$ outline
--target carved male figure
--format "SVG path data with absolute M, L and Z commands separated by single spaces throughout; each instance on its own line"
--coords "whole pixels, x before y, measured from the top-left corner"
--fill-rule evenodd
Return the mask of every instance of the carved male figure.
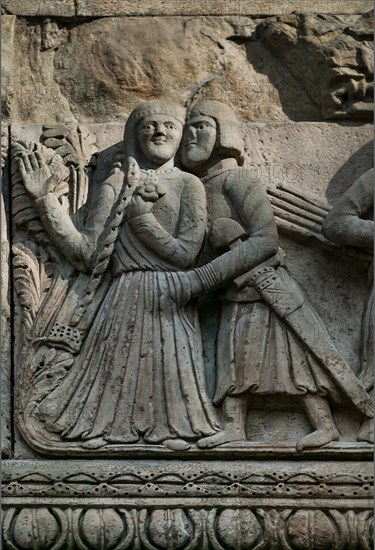
M 372 406 L 367 394 L 350 369 L 339 355 L 317 314 L 306 301 L 300 288 L 276 257 L 236 280 L 222 295 L 222 309 L 217 343 L 217 385 L 214 400 L 216 405 L 222 404 L 224 427 L 222 431 L 198 442 L 199 447 L 211 447 L 227 442 L 246 439 L 245 424 L 248 394 L 274 395 L 281 394 L 294 396 L 301 404 L 315 430 L 298 441 L 297 449 L 322 446 L 338 438 L 339 434 L 331 413 L 328 397 L 333 398 L 343 394 L 368 415 L 372 415 Z M 233 250 L 220 256 L 223 251 L 259 234 L 267 236 L 269 243 L 278 238 L 271 206 L 261 182 L 257 181 L 243 168 L 242 143 L 238 124 L 234 114 L 228 106 L 215 101 L 196 103 L 189 113 L 182 151 L 182 163 L 204 181 L 208 202 L 208 216 L 209 238 L 205 248 L 204 261 L 231 254 Z
M 370 169 L 360 176 L 343 195 L 333 208 L 326 218 L 322 226 L 322 232 L 328 239 L 341 244 L 360 248 L 373 255 L 374 239 L 374 223 L 373 219 L 374 209 L 374 169 Z M 361 368 L 359 377 L 367 390 L 372 392 L 374 383 L 373 366 L 374 356 L 373 352 L 374 340 L 373 312 L 374 302 L 373 275 L 373 261 L 369 270 L 369 279 L 371 283 L 371 293 L 365 313 L 362 326 L 362 347 Z M 365 417 L 358 435 L 358 439 L 370 442 L 374 440 L 372 420 Z

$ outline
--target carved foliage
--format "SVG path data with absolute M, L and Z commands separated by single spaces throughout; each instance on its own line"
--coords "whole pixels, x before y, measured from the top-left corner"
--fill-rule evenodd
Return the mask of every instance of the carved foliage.
M 66 165 L 72 164 L 77 167 L 81 165 L 88 165 L 92 156 L 97 152 L 96 141 L 96 136 L 89 131 L 85 126 L 78 125 L 74 122 L 67 122 L 58 124 L 46 125 L 43 128 L 43 132 L 41 139 L 45 146 L 55 150 L 63 159 Z
M 23 320 L 26 330 L 31 327 L 47 291 L 50 286 L 52 272 L 48 257 L 44 250 L 30 241 L 25 241 L 25 243 L 20 243 L 13 245 L 12 252 L 13 250 L 14 282 L 16 291 L 19 297 L 23 315 Z
M 372 537 L 372 515 L 370 511 L 347 511 L 302 509 L 298 511 L 254 508 L 172 509 L 89 508 L 62 509 L 41 507 L 37 508 L 10 508 L 5 512 L 3 526 L 5 548 L 12 550 L 30 549 L 47 550 L 71 549 L 90 550 L 124 550 L 128 549 L 151 550 L 264 550 L 271 548 L 277 550 L 370 550 Z
M 57 246 L 52 243 L 43 225 L 32 198 L 26 189 L 19 171 L 19 159 L 25 154 L 36 152 L 44 159 L 52 173 L 60 174 L 61 180 L 54 189 L 54 193 L 66 211 L 75 216 L 77 225 L 83 221 L 84 212 L 79 211 L 87 198 L 88 186 L 87 166 L 93 154 L 97 151 L 95 144 L 97 138 L 84 127 L 73 123 L 62 123 L 44 127 L 41 139 L 44 143 L 17 141 L 12 144 L 12 187 L 13 217 L 17 230 L 15 237 L 16 243 L 13 247 L 13 256 L 15 289 L 19 297 L 22 313 L 22 318 L 26 331 L 31 329 L 52 281 L 54 273 L 65 271 L 70 269 Z M 57 304 L 53 302 L 49 309 L 57 308 Z

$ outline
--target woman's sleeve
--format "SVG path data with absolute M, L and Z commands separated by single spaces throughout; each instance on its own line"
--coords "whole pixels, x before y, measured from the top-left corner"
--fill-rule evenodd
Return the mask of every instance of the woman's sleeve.
M 141 215 L 129 220 L 129 225 L 140 240 L 161 258 L 171 260 L 175 266 L 181 269 L 192 267 L 203 243 L 207 220 L 205 191 L 202 183 L 195 176 L 186 177 L 186 182 L 181 195 L 178 227 L 175 235 L 170 235 L 152 213 Z
M 88 216 L 87 222 L 83 231 L 78 231 L 74 224 L 54 193 L 49 193 L 35 201 L 35 205 L 45 228 L 54 244 L 60 249 L 68 260 L 80 271 L 89 271 L 93 252 L 95 251 L 97 240 L 103 229 L 106 221 L 111 211 L 115 197 L 114 191 L 110 185 L 104 184 L 100 190 L 100 194 L 94 202 Z

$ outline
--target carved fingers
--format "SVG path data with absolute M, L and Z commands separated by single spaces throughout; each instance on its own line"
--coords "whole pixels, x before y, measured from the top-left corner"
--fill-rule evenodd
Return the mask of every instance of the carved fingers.
M 51 172 L 42 155 L 38 150 L 28 153 L 22 153 L 17 160 L 17 167 L 27 191 L 34 199 L 41 197 L 47 192 L 48 186 L 46 185 L 51 176 Z
M 136 188 L 134 194 L 140 196 L 145 201 L 149 201 L 154 202 L 166 194 L 166 188 L 164 185 L 157 182 L 152 182 L 148 181 L 141 185 Z
M 147 214 L 151 212 L 155 201 L 149 200 L 145 200 L 142 196 L 138 194 L 134 194 L 128 207 L 126 211 L 128 220 L 141 215 Z
M 40 150 L 35 150 L 28 153 L 21 153 L 17 161 L 17 167 L 23 181 L 26 191 L 35 199 L 40 198 L 50 192 L 54 192 L 59 184 L 67 176 L 68 172 L 62 163 L 55 162 L 49 165 Z
M 148 180 L 136 188 L 134 192 L 130 203 L 127 210 L 127 216 L 129 220 L 137 216 L 149 213 L 152 211 L 155 202 L 164 195 L 167 191 L 166 187 L 160 183 Z

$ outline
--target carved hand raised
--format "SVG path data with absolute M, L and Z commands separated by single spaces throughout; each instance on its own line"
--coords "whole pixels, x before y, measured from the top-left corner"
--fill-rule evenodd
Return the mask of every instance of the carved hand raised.
M 39 150 L 28 154 L 25 153 L 21 155 L 17 162 L 20 175 L 24 184 L 25 188 L 32 198 L 37 199 L 47 194 L 47 193 L 55 191 L 59 183 L 63 180 L 64 176 L 63 172 L 57 164 L 54 167 L 53 174 L 50 169 Z

